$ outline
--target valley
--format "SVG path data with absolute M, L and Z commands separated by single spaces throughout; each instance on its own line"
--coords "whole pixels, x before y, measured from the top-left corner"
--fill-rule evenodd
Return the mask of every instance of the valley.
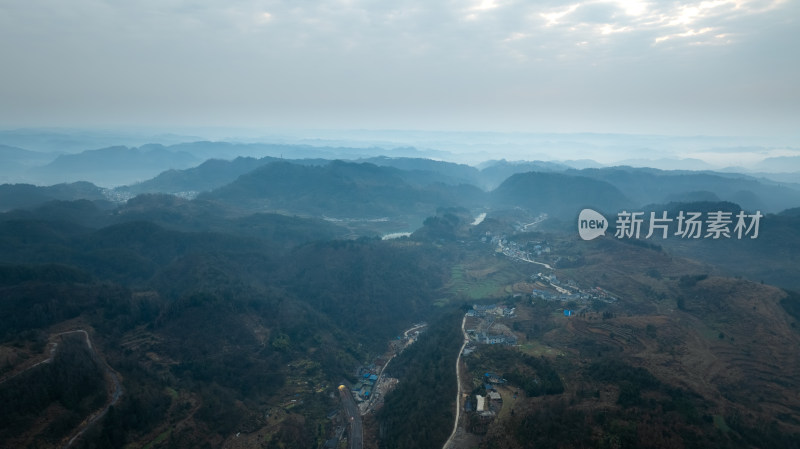
M 0 199 L 13 207 L 0 215 L 0 313 L 14 319 L 0 321 L 0 441 L 17 447 L 234 448 L 343 447 L 381 448 L 606 447 L 791 447 L 800 435 L 800 401 L 796 396 L 799 297 L 792 290 L 799 267 L 790 263 L 799 238 L 792 211 L 764 214 L 759 239 L 712 241 L 621 239 L 610 229 L 605 236 L 586 242 L 576 233 L 575 214 L 589 203 L 605 211 L 643 206 L 624 195 L 616 172 L 515 173 L 493 190 L 436 181 L 474 179 L 480 172 L 438 162 L 425 161 L 380 159 L 382 166 L 342 161 L 305 163 L 252 159 L 229 168 L 236 177 L 203 191 L 189 185 L 205 178 L 191 169 L 166 173 L 175 192 L 199 191 L 191 196 L 157 192 L 135 194 L 115 200 L 86 185 L 45 188 L 4 185 L 0 191 L 26 193 Z M 729 210 L 736 203 L 690 203 L 690 210 Z M 655 185 L 671 174 L 657 174 L 641 183 Z M 595 190 L 598 196 L 583 197 L 582 189 Z M 417 163 L 429 172 L 408 170 Z
M 800 51 L 800 0 L 400 1 L 345 0 L 0 1 L 0 449 L 800 449 Z
M 734 279 L 697 274 L 707 268 L 681 259 L 662 260 L 650 254 L 651 267 L 623 264 L 615 276 L 630 278 L 627 283 L 615 278 L 612 282 L 622 294 L 612 302 L 599 297 L 580 302 L 581 293 L 546 299 L 542 295 L 513 293 L 513 284 L 506 287 L 505 305 L 474 305 L 464 316 L 462 324 L 465 339 L 458 356 L 459 389 L 455 428 L 443 448 L 508 446 L 537 447 L 549 438 L 597 447 L 616 439 L 634 447 L 659 446 L 648 432 L 687 426 L 676 442 L 692 434 L 706 447 L 726 447 L 754 441 L 748 431 L 783 442 L 780 432 L 798 433 L 798 422 L 793 418 L 800 404 L 788 399 L 796 385 L 783 375 L 796 369 L 788 352 L 799 343 L 795 319 L 780 305 L 786 294 L 771 287 Z M 653 251 L 620 246 L 600 258 L 597 249 L 586 251 L 584 267 L 556 270 L 559 277 L 574 276 L 580 283 L 597 282 L 608 287 L 608 270 L 594 280 L 595 260 L 636 260 Z M 531 439 L 519 439 L 519 416 L 538 410 L 536 429 L 558 424 L 542 419 L 548 406 L 561 411 L 558 419 L 583 420 L 583 433 L 529 434 Z M 635 432 L 615 434 L 606 428 L 602 416 L 613 416 L 620 429 L 631 428 Z M 768 416 L 783 416 L 767 430 L 754 430 Z M 751 398 L 756 390 L 764 402 L 745 403 L 735 390 Z M 775 354 L 774 338 L 780 338 L 787 353 Z M 782 411 L 774 410 L 767 397 L 780 398 Z M 484 336 L 505 332 L 504 338 Z M 647 428 L 638 414 L 648 416 Z M 610 362 L 615 372 L 603 371 Z M 618 376 L 628 371 L 637 378 Z M 694 297 L 688 306 L 685 295 Z M 548 376 L 558 381 L 548 385 Z M 510 259 L 524 261 L 512 254 Z

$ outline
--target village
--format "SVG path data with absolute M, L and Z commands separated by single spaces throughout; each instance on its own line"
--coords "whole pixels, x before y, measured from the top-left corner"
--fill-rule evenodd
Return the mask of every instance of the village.
M 504 236 L 494 236 L 488 232 L 480 241 L 498 246 L 496 252 L 515 260 L 540 265 L 551 271 L 550 275 L 540 272 L 531 276 L 531 281 L 537 286 L 532 289 L 531 293 L 534 300 L 539 299 L 546 301 L 574 302 L 585 307 L 593 301 L 599 301 L 611 304 L 617 302 L 618 298 L 613 294 L 602 288 L 596 287 L 588 289 L 582 288 L 573 280 L 559 280 L 555 274 L 553 266 L 557 265 L 562 259 L 555 252 L 546 240 L 538 241 L 530 241 L 523 245 Z M 565 311 L 568 317 L 571 311 Z
M 586 305 L 593 301 L 600 301 L 608 303 L 614 303 L 619 300 L 609 292 L 599 287 L 595 287 L 588 290 L 582 289 L 573 280 L 569 280 L 562 282 L 557 278 L 555 274 L 546 275 L 541 273 L 531 276 L 531 279 L 537 287 L 532 290 L 533 299 L 540 299 L 546 301 L 572 301 Z
M 515 261 L 540 265 L 549 271 L 531 274 L 527 282 L 530 302 L 535 303 L 539 301 L 564 303 L 563 313 L 566 318 L 579 314 L 591 307 L 594 300 L 610 304 L 618 301 L 618 296 L 600 287 L 586 288 L 580 286 L 575 280 L 558 278 L 552 265 L 556 265 L 561 259 L 547 240 L 533 240 L 520 244 L 505 236 L 495 236 L 487 232 L 480 240 L 496 246 L 496 252 Z M 463 324 L 465 342 L 459 358 L 469 356 L 479 350 L 480 345 L 498 345 L 517 346 L 522 343 L 512 329 L 520 299 L 524 294 L 518 293 L 506 303 L 475 304 L 465 314 Z M 502 376 L 491 372 L 480 372 L 472 375 L 472 392 L 467 388 L 459 390 L 460 411 L 467 415 L 465 427 L 472 435 L 482 435 L 486 433 L 491 423 L 499 416 L 504 404 L 504 397 L 513 406 L 519 393 L 517 387 L 508 384 Z M 459 432 L 457 426 L 448 443 Z
M 468 356 L 479 349 L 479 345 L 506 345 L 513 346 L 518 344 L 517 337 L 507 324 L 516 317 L 516 308 L 505 304 L 495 304 L 483 305 L 475 304 L 465 313 L 463 330 L 467 340 L 459 358 Z M 500 375 L 490 372 L 485 372 L 479 377 L 472 377 L 472 384 L 475 388 L 470 392 L 468 388 L 459 392 L 462 410 L 469 417 L 467 426 L 470 432 L 477 434 L 484 434 L 490 424 L 500 412 L 503 407 L 503 398 L 498 389 L 506 386 L 506 380 Z M 514 401 L 518 394 L 513 393 Z
M 346 382 L 341 384 L 338 389 L 342 399 L 342 407 L 331 411 L 328 416 L 335 426 L 330 438 L 324 442 L 322 448 L 327 449 L 346 447 L 359 449 L 363 447 L 363 431 L 362 416 L 373 413 L 382 408 L 386 394 L 396 387 L 398 383 L 398 379 L 386 376 L 384 372 L 394 358 L 417 340 L 420 334 L 427 327 L 427 323 L 417 323 L 389 342 L 389 349 L 370 363 L 356 368 L 354 372 L 355 380 L 348 388 Z
M 528 293 L 517 292 L 506 301 L 489 304 L 474 304 L 464 315 L 464 326 L 465 342 L 459 358 L 475 353 L 481 345 L 518 346 L 524 342 L 512 329 L 520 299 L 524 297 L 533 304 L 539 301 L 564 303 L 563 314 L 567 317 L 578 314 L 590 307 L 592 302 L 599 301 L 610 304 L 619 301 L 616 295 L 600 287 L 584 288 L 572 279 L 557 278 L 555 267 L 563 258 L 557 252 L 558 242 L 552 243 L 543 239 L 534 239 L 520 243 L 514 240 L 514 236 L 498 235 L 487 232 L 480 237 L 481 242 L 495 246 L 495 253 L 521 263 L 541 265 L 545 270 L 531 275 L 521 284 L 527 284 Z M 388 351 L 368 363 L 355 369 L 353 382 L 342 386 L 355 403 L 353 418 L 359 422 L 361 417 L 383 408 L 385 395 L 397 386 L 399 380 L 385 375 L 386 369 L 394 358 L 417 340 L 426 327 L 425 322 L 413 326 L 389 342 Z M 470 433 L 477 435 L 484 434 L 503 409 L 504 397 L 512 408 L 519 393 L 516 386 L 508 384 L 507 380 L 487 367 L 486 372 L 475 373 L 472 379 L 473 390 L 459 391 L 460 411 L 469 416 L 467 427 Z M 335 437 L 327 442 L 332 448 L 343 439 L 338 426 Z M 535 222 L 520 230 L 524 232 Z
M 350 389 L 358 405 L 360 414 L 364 415 L 382 407 L 384 396 L 397 385 L 398 380 L 384 375 L 384 371 L 394 357 L 416 341 L 427 325 L 426 323 L 418 323 L 390 342 L 388 352 L 376 359 L 370 364 L 358 367 L 355 373 L 358 380 Z
M 515 308 L 510 308 L 506 306 L 493 304 L 489 305 L 475 305 L 466 313 L 465 330 L 471 342 L 464 348 L 464 355 L 467 355 L 474 351 L 476 344 L 498 344 L 517 345 L 517 338 L 508 326 L 502 323 L 503 318 L 513 318 L 515 315 Z

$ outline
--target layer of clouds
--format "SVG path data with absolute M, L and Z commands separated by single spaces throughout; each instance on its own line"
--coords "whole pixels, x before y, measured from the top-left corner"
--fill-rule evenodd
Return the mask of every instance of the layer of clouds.
M 276 1 L 90 0 L 21 2 L 0 0 L 0 51 L 4 64 L 0 94 L 0 124 L 127 124 L 191 124 L 413 128 L 496 129 L 645 132 L 744 133 L 792 132 L 799 118 L 800 92 L 797 87 L 800 2 L 765 0 L 715 0 L 676 2 L 625 0 L 562 2 L 419 0 L 388 2 L 373 0 Z

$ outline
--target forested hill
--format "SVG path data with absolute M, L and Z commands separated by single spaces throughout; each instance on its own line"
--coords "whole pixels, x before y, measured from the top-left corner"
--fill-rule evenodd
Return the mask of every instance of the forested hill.
M 443 185 L 433 188 L 416 187 L 403 180 L 403 172 L 398 169 L 364 163 L 358 164 L 339 161 L 333 161 L 323 166 L 307 166 L 286 162 L 273 162 L 242 176 L 230 184 L 198 197 L 202 199 L 222 202 L 251 210 L 283 210 L 320 216 L 380 218 L 386 216 L 411 215 L 424 218 L 433 214 L 438 207 L 459 204 L 469 200 L 468 193 L 481 194 L 477 187 L 464 192 L 456 188 Z
M 91 426 L 74 447 L 123 447 L 130 443 L 145 444 L 166 431 L 176 447 L 197 447 L 230 437 L 237 432 L 271 426 L 273 444 L 300 447 L 314 446 L 328 437 L 324 416 L 339 405 L 330 395 L 343 378 L 353 379 L 353 368 L 384 351 L 387 342 L 422 316 L 438 313 L 434 303 L 450 274 L 440 252 L 433 245 L 364 239 L 352 241 L 333 239 L 330 222 L 260 214 L 241 219 L 217 219 L 214 231 L 190 231 L 139 220 L 92 226 L 72 222 L 66 213 L 57 221 L 44 210 L 0 214 L 0 315 L 16 319 L 0 322 L 0 394 L 5 400 L 0 415 L 0 442 L 21 448 L 38 441 L 46 447 L 58 446 L 106 398 L 94 389 L 86 389 L 90 403 L 64 402 L 66 410 L 52 411 L 60 396 L 47 396 L 61 379 L 38 373 L 28 388 L 37 401 L 23 406 L 4 378 L 29 379 L 21 375 L 47 351 L 49 340 L 60 331 L 84 328 L 104 359 L 123 378 L 123 399 L 97 425 Z M 97 378 L 97 366 L 73 357 L 62 362 L 73 377 Z M 87 202 L 59 203 L 59 210 L 86 211 Z M 287 415 L 280 406 L 291 401 L 302 402 Z M 35 430 L 34 422 L 48 423 L 49 428 Z
M 106 197 L 101 189 L 93 184 L 86 182 L 78 182 L 69 184 L 60 184 L 44 187 L 27 184 L 0 184 L 0 212 L 18 209 L 36 207 L 53 200 L 75 200 L 82 199 L 94 201 L 105 201 Z
M 800 204 L 800 190 L 798 184 L 778 183 L 764 179 L 759 179 L 739 174 L 726 173 L 658 170 L 646 168 L 613 167 L 600 169 L 586 169 L 578 171 L 571 170 L 566 173 L 588 177 L 610 183 L 626 194 L 636 204 L 662 203 L 681 195 L 693 192 L 703 192 L 707 195 L 712 194 L 721 200 L 735 202 L 747 209 L 775 213 Z
M 240 176 L 260 166 L 278 159 L 267 157 L 259 159 L 248 157 L 238 157 L 230 161 L 218 159 L 210 159 L 195 167 L 183 170 L 172 169 L 163 172 L 154 178 L 128 186 L 120 190 L 135 194 L 146 193 L 161 193 L 198 192 L 206 191 L 221 187 L 233 181 Z
M 520 206 L 530 210 L 546 212 L 555 216 L 568 217 L 587 207 L 605 211 L 616 211 L 632 203 L 618 189 L 609 183 L 582 176 L 575 176 L 556 173 L 528 172 L 530 173 L 516 174 L 510 177 L 491 193 L 493 204 L 509 207 Z
M 0 316 L 11 317 L 0 324 L 0 445 L 59 447 L 86 427 L 74 447 L 220 447 L 245 434 L 253 447 L 320 447 L 337 432 L 338 384 L 356 384 L 358 369 L 386 360 L 389 342 L 414 323 L 428 321 L 430 333 L 401 357 L 389 373 L 402 378 L 398 391 L 384 398 L 391 409 L 374 415 L 374 437 L 390 447 L 434 446 L 448 435 L 441 428 L 453 403 L 452 364 L 462 337 L 454 324 L 473 303 L 503 302 L 501 309 L 518 308 L 516 321 L 498 324 L 495 331 L 527 341 L 516 350 L 478 353 L 466 361 L 486 373 L 491 362 L 527 395 L 527 406 L 493 428 L 510 430 L 506 436 L 492 434 L 487 442 L 549 441 L 548 432 L 567 435 L 559 419 L 585 423 L 575 442 L 591 442 L 594 428 L 638 442 L 627 428 L 639 415 L 611 409 L 625 428 L 614 427 L 597 414 L 580 411 L 595 400 L 608 404 L 635 404 L 663 428 L 668 419 L 678 419 L 687 442 L 700 432 L 713 440 L 714 415 L 735 419 L 724 407 L 745 408 L 741 385 L 749 385 L 781 404 L 785 403 L 751 360 L 781 360 L 767 367 L 785 389 L 793 388 L 795 365 L 788 349 L 796 339 L 797 296 L 759 283 L 757 269 L 777 283 L 797 278 L 798 217 L 794 210 L 764 215 L 759 239 L 714 242 L 710 240 L 622 241 L 611 236 L 584 243 L 575 233 L 574 213 L 587 206 L 607 213 L 638 204 L 612 182 L 573 173 L 517 173 L 488 193 L 471 184 L 427 183 L 433 170 L 450 169 L 454 180 L 473 171 L 434 163 L 410 170 L 368 163 L 267 161 L 222 186 L 192 198 L 161 193 L 142 194 L 123 201 L 55 199 L 0 214 Z M 724 200 L 725 192 L 696 190 L 688 193 L 713 201 L 641 205 L 643 211 L 735 211 L 746 206 Z M 121 379 L 124 395 L 95 425 L 83 426 L 90 415 L 109 402 L 107 366 Z M 383 241 L 376 235 L 398 215 L 420 220 L 410 237 Z M 713 351 L 716 374 L 730 367 L 746 376 L 706 387 L 697 360 L 708 360 Z M 763 442 L 792 438 L 793 412 L 784 413 L 781 426 L 762 432 Z M 97 352 L 62 345 L 61 334 L 85 331 Z M 732 423 L 742 435 L 770 413 L 767 407 Z M 52 362 L 83 386 L 58 389 L 63 379 L 47 367 Z M 567 300 L 533 298 L 544 289 L 543 297 L 574 290 L 581 294 Z M 68 195 L 108 191 L 83 184 L 67 189 Z M 537 403 L 558 404 L 556 415 L 535 413 Z M 678 256 L 684 251 L 695 260 L 720 260 L 713 268 Z M 526 430 L 533 419 L 549 424 L 542 432 Z M 638 360 L 654 368 L 653 380 L 641 373 Z M 469 428 L 485 431 L 489 424 L 476 418 Z M 692 380 L 692 387 L 678 387 L 672 376 Z M 725 279 L 726 270 L 751 270 L 734 274 L 746 279 Z M 465 393 L 485 395 L 485 384 Z M 555 398 L 537 399 L 540 389 Z M 32 187 L 34 193 L 48 193 L 50 188 Z M 620 366 L 624 377 L 607 374 Z M 425 420 L 431 409 L 441 418 Z
M 354 161 L 243 156 L 229 160 L 211 159 L 191 168 L 165 170 L 153 178 L 112 189 L 101 188 L 86 182 L 45 187 L 22 184 L 0 185 L 0 210 L 37 207 L 47 201 L 84 199 L 110 202 L 103 207 L 110 207 L 142 193 L 165 193 L 212 202 L 242 216 L 255 212 L 274 212 L 322 218 L 396 219 L 395 230 L 412 231 L 440 207 L 463 207 L 485 211 L 520 207 L 571 221 L 584 206 L 611 212 L 673 201 L 731 201 L 748 210 L 776 213 L 800 205 L 800 185 L 728 173 L 672 171 L 627 167 L 590 168 L 577 170 L 558 163 L 490 161 L 478 168 L 454 163 L 415 158 L 376 157 Z M 167 148 L 145 146 L 135 151 L 162 152 Z M 116 148 L 100 151 L 101 155 L 133 150 Z M 233 151 L 241 146 L 224 147 Z M 363 235 L 364 227 L 354 232 Z M 183 151 L 170 146 L 169 151 Z M 391 232 L 390 226 L 380 232 Z

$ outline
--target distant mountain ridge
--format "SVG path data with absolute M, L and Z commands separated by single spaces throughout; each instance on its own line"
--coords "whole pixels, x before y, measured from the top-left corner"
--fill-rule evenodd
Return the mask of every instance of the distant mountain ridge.
M 50 162 L 55 156 L 50 154 L 27 150 L 19 147 L 0 144 L 0 184 L 7 182 L 11 183 L 30 182 L 31 180 L 26 177 L 26 172 L 31 168 Z
M 477 168 L 464 164 L 419 158 L 379 156 L 353 161 L 371 163 L 378 166 L 392 167 L 402 170 L 404 179 L 409 182 L 420 184 L 442 183 L 455 185 L 462 184 L 472 184 L 481 187 L 481 173 Z
M 77 182 L 69 184 L 59 184 L 47 187 L 41 187 L 28 184 L 6 184 L 0 185 L 0 211 L 5 211 L 16 209 L 34 207 L 53 200 L 70 200 L 86 199 L 94 201 L 102 201 L 107 200 L 102 189 L 88 182 Z
M 200 162 L 198 158 L 186 152 L 174 152 L 161 145 L 152 144 L 137 148 L 133 147 L 118 146 L 86 151 L 76 154 L 61 155 L 47 165 L 32 170 L 31 173 L 45 179 L 56 180 L 62 182 L 74 182 L 88 179 L 95 183 L 108 186 L 114 186 L 127 184 L 154 176 L 161 172 L 166 168 L 187 168 Z
M 796 173 L 800 172 L 800 156 L 781 156 L 777 157 L 769 157 L 758 163 L 753 168 L 754 171 L 770 172 L 777 173 L 783 173 L 792 172 Z
M 268 156 L 258 158 L 247 156 L 230 160 L 211 159 L 190 168 L 166 170 L 144 181 L 108 190 L 87 183 L 61 186 L 56 189 L 19 185 L 5 185 L 0 188 L 0 210 L 35 207 L 48 201 L 86 199 L 93 201 L 112 199 L 120 202 L 144 193 L 167 193 L 214 202 L 236 214 L 267 212 L 335 219 L 374 219 L 390 217 L 414 217 L 398 230 L 410 231 L 442 207 L 461 207 L 482 211 L 520 207 L 571 219 L 581 208 L 590 207 L 610 212 L 673 201 L 728 201 L 740 204 L 743 209 L 774 213 L 800 205 L 800 184 L 782 183 L 741 174 L 704 171 L 667 171 L 649 168 L 618 167 L 574 169 L 564 164 L 539 161 L 489 161 L 477 167 L 430 159 L 380 156 L 352 161 L 319 158 L 285 159 Z M 160 145 L 148 145 L 138 148 L 116 147 L 60 157 L 48 166 L 76 169 L 84 161 L 113 159 L 121 162 L 147 153 L 153 159 L 140 161 L 137 170 L 161 157 L 182 159 L 188 164 L 187 152 L 174 152 L 174 148 L 205 147 L 207 151 L 239 147 L 231 143 L 197 142 L 168 148 Z M 103 176 L 120 180 L 119 173 L 107 170 Z
M 195 167 L 182 170 L 174 169 L 162 172 L 154 178 L 118 189 L 136 194 L 143 193 L 173 193 L 193 191 L 201 192 L 215 189 L 233 181 L 240 176 L 261 166 L 278 159 L 267 157 L 259 159 L 250 157 L 238 157 L 231 161 L 216 159 L 210 159 Z
M 602 211 L 615 211 L 630 204 L 630 200 L 618 189 L 610 183 L 587 177 L 557 173 L 529 172 L 513 175 L 504 181 L 498 188 L 491 192 L 491 197 L 495 206 L 503 205 L 508 207 L 522 206 L 538 213 L 544 213 L 564 217 L 577 217 L 577 213 L 584 208 L 590 208 Z
M 0 162 L 6 163 L 6 162 L 34 161 L 45 160 L 51 157 L 48 154 L 7 145 L 0 144 Z
M 324 215 L 338 217 L 378 218 L 390 215 L 430 215 L 447 201 L 441 191 L 448 187 L 441 187 L 439 191 L 415 187 L 405 181 L 401 170 L 367 163 L 354 163 L 339 161 L 333 161 L 323 166 L 304 166 L 288 162 L 272 162 L 242 176 L 232 183 L 208 193 L 201 194 L 198 199 L 220 201 L 253 210 L 285 210 L 297 213 L 306 213 L 318 216 Z
M 569 170 L 565 173 L 583 176 L 605 181 L 613 185 L 639 205 L 668 201 L 672 197 L 700 191 L 712 193 L 722 200 L 738 203 L 746 209 L 777 212 L 800 204 L 800 191 L 783 184 L 772 182 L 767 183 L 745 175 L 710 172 L 668 171 L 646 168 L 635 168 L 622 166 L 600 169 Z
M 532 172 L 563 172 L 569 169 L 569 166 L 557 162 L 535 161 L 507 161 L 503 159 L 496 161 L 488 161 L 480 165 L 481 171 L 481 180 L 484 186 L 489 189 L 494 189 L 514 174 Z

